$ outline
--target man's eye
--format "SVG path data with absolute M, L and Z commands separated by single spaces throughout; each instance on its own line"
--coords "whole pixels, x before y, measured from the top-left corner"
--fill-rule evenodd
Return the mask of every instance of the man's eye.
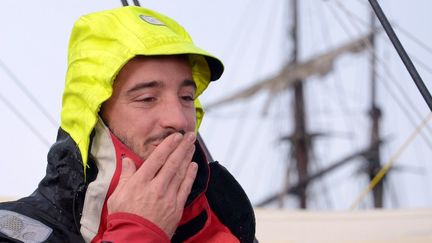
M 141 102 L 147 102 L 145 103 L 150 102 L 156 101 L 156 98 L 154 97 L 146 97 L 144 98 L 139 99 L 136 101 Z
M 194 97 L 189 95 L 184 95 L 186 96 L 181 96 L 182 99 L 186 101 L 194 101 Z

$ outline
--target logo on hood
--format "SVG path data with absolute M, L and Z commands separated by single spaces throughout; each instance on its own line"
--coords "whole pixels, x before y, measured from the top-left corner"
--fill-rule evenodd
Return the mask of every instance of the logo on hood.
M 165 24 L 163 22 L 156 18 L 152 16 L 139 15 L 140 18 L 146 22 L 150 24 L 157 25 L 165 26 Z

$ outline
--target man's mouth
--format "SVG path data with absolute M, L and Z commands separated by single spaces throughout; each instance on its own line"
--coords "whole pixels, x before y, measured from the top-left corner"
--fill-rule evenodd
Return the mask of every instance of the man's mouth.
M 175 132 L 165 132 L 165 133 L 157 135 L 154 136 L 149 138 L 145 144 L 149 144 L 155 146 L 157 146 L 170 135 L 174 133 Z

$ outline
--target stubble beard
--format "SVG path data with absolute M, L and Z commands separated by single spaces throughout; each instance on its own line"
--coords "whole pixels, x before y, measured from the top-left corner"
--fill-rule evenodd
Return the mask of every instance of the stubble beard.
M 173 133 L 175 132 L 173 131 L 167 131 L 157 135 L 148 138 L 144 141 L 134 141 L 136 140 L 132 138 L 134 137 L 129 137 L 123 136 L 116 132 L 112 130 L 112 132 L 127 148 L 140 157 L 141 160 L 145 161 L 150 155 L 154 150 L 153 145 L 155 143 L 159 144 L 167 137 Z

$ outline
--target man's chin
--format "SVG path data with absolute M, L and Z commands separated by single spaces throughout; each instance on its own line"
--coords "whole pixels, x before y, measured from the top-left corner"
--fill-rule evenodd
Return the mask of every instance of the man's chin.
M 156 149 L 157 145 L 152 145 L 154 144 L 147 146 L 145 150 L 139 152 L 135 151 L 133 152 L 141 158 L 141 160 L 146 161 L 153 152 Z

